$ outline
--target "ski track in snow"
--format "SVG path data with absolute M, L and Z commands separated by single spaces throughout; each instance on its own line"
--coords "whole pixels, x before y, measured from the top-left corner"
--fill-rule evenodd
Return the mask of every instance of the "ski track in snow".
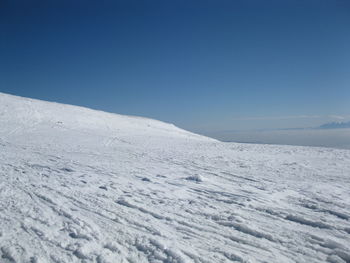
M 147 119 L 110 114 L 83 108 L 16 97 L 0 93 L 0 262 L 6 263 L 21 262 L 54 262 L 58 263 L 79 262 L 177 263 L 190 262 L 202 263 L 211 262 L 329 262 L 333 263 L 350 262 L 350 151 L 321 148 L 224 143 L 184 131 L 169 124 Z

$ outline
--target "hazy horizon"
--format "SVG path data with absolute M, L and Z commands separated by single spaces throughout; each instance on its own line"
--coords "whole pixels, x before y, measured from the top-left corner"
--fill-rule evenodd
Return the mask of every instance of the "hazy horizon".
M 345 128 L 343 129 L 309 129 L 287 130 L 245 131 L 231 131 L 207 133 L 201 133 L 204 135 L 212 137 L 220 140 L 226 142 L 250 143 L 257 144 L 268 144 L 287 145 L 302 146 L 325 147 L 344 149 L 350 149 L 350 128 Z
M 274 128 L 268 128 L 245 130 L 218 130 L 214 131 L 188 130 L 190 131 L 216 139 L 225 142 L 232 142 L 254 144 L 266 144 L 287 145 L 302 146 L 325 147 L 343 149 L 350 149 L 350 128 L 327 128 L 321 127 L 325 124 L 346 123 L 348 127 L 350 124 L 344 116 L 344 118 L 328 116 L 329 120 L 335 119 L 338 121 L 334 122 L 322 123 L 317 126 L 311 127 L 304 127 Z M 9 94 L 12 95 L 17 96 L 19 95 Z M 35 97 L 30 99 L 36 99 Z

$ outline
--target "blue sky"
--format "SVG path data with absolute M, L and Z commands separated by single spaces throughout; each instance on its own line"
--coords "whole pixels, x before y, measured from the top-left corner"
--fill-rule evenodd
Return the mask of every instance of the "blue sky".
M 283 1 L 234 1 L 230 0 L 176 1 L 153 0 L 145 1 L 126 0 L 122 1 L 36 1 L 2 0 L 0 6 L 0 91 L 17 95 L 84 106 L 124 114 L 145 116 L 173 123 L 181 127 L 196 131 L 205 131 L 299 127 L 310 127 L 332 120 L 346 120 L 350 118 L 350 5 L 348 1 L 335 0 Z

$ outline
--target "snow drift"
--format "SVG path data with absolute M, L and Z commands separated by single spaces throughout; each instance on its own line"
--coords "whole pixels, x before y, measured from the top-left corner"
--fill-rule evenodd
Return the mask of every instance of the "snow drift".
M 196 262 L 350 262 L 350 151 L 321 148 L 224 143 L 188 132 L 166 123 L 150 119 L 112 114 L 78 107 L 17 97 L 0 93 L 0 262 L 136 262 L 172 263 Z

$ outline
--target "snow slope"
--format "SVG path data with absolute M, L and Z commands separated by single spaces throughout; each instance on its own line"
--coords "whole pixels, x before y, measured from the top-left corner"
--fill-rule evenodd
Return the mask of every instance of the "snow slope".
M 84 108 L 17 97 L 0 93 L 0 262 L 62 262 L 128 262 L 132 263 L 147 262 L 161 263 L 212 262 L 350 262 L 350 151 L 321 148 L 224 143 L 188 132 L 169 124 L 149 119 L 112 114 Z

